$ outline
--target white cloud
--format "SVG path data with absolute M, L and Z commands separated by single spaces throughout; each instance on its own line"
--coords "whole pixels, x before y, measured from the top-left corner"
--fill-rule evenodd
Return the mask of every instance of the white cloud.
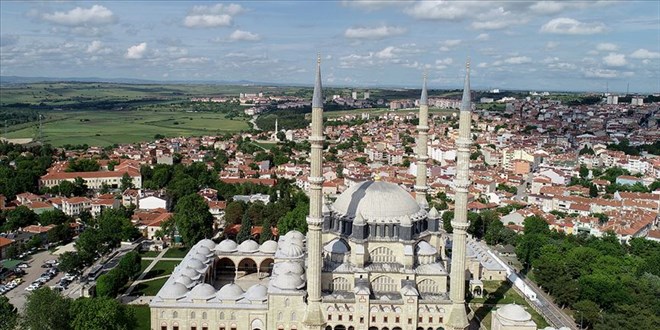
M 406 33 L 406 29 L 401 27 L 391 26 L 387 26 L 383 25 L 383 26 L 371 28 L 363 27 L 349 28 L 344 32 L 345 37 L 355 39 L 382 39 L 388 37 L 399 35 Z
M 604 24 L 599 22 L 590 23 L 586 23 L 570 18 L 560 17 L 562 18 L 556 18 L 551 20 L 541 27 L 541 32 L 546 33 L 558 34 L 581 35 L 595 34 L 604 32 L 606 28 Z
M 618 67 L 625 66 L 627 63 L 626 59 L 624 54 L 610 53 L 607 56 L 603 57 L 603 60 L 604 64 L 610 67 Z
M 448 40 L 447 40 L 440 42 L 440 46 L 441 45 L 439 49 L 441 51 L 449 51 L 463 42 L 459 39 L 450 39 Z
M 412 0 L 342 0 L 342 6 L 361 8 L 369 11 L 374 10 L 382 9 L 382 8 L 390 6 L 394 6 L 406 4 L 412 2 Z
M 529 8 L 534 12 L 540 14 L 555 14 L 561 12 L 565 8 L 565 4 L 555 1 L 539 1 L 535 3 Z
M 589 78 L 616 78 L 619 76 L 619 72 L 615 70 L 605 69 L 596 68 L 592 69 L 588 69 L 584 71 L 585 76 Z
M 404 12 L 416 19 L 429 20 L 459 21 L 474 15 L 474 12 L 480 7 L 491 8 L 492 4 L 488 2 L 466 1 L 454 1 L 450 2 L 444 1 L 421 1 L 416 3 L 412 7 L 406 8 Z
M 640 59 L 656 59 L 660 58 L 660 52 L 653 52 L 646 49 L 640 48 L 642 49 L 638 49 L 630 55 L 631 58 Z
M 93 5 L 92 7 L 88 8 L 77 7 L 67 12 L 57 11 L 53 13 L 47 13 L 43 14 L 42 18 L 47 21 L 56 24 L 68 26 L 93 25 L 101 25 L 110 24 L 116 22 L 116 17 L 110 9 L 100 5 Z
M 615 44 L 611 43 L 599 43 L 596 47 L 597 50 L 600 51 L 616 51 L 620 48 Z
M 174 62 L 181 64 L 202 64 L 206 63 L 210 61 L 210 59 L 206 57 L 181 57 L 183 58 L 179 58 Z
M 555 41 L 548 41 L 545 45 L 545 49 L 548 50 L 552 50 L 558 47 L 560 43 Z
M 451 58 L 446 58 L 444 59 L 439 59 L 435 61 L 435 64 L 438 65 L 451 65 L 453 63 L 453 59 Z
M 393 46 L 389 46 L 380 51 L 375 53 L 375 57 L 382 59 L 392 59 L 396 57 L 396 56 L 395 52 L 399 50 Z
M 261 39 L 259 35 L 258 34 L 247 31 L 240 30 L 236 30 L 230 34 L 229 39 L 233 41 L 257 41 Z
M 140 44 L 129 47 L 125 55 L 125 58 L 130 59 L 140 59 L 143 57 L 147 50 L 147 43 L 145 42 L 140 43 Z
M 513 26 L 527 23 L 530 20 L 527 16 L 520 13 L 516 13 L 507 10 L 502 7 L 499 7 L 477 15 L 475 20 L 472 22 L 471 27 L 478 30 L 498 30 Z
M 531 58 L 530 58 L 526 56 L 515 56 L 517 57 L 512 57 L 505 60 L 504 59 L 504 63 L 509 64 L 523 64 L 532 62 Z
M 184 19 L 183 25 L 190 28 L 205 28 L 226 26 L 230 26 L 233 21 L 233 16 L 242 13 L 244 10 L 242 6 L 237 4 L 217 4 L 212 6 L 194 6 L 188 15 Z
M 476 40 L 482 41 L 489 40 L 490 37 L 488 33 L 483 33 L 479 34 L 476 38 Z
M 93 40 L 87 47 L 86 52 L 92 54 L 98 54 L 102 53 L 105 54 L 110 52 L 110 49 L 105 47 L 104 46 L 102 42 L 98 40 Z

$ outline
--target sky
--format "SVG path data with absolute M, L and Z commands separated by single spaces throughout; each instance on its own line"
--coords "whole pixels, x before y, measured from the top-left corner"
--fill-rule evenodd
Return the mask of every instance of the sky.
M 598 91 L 656 93 L 660 92 L 660 1 L 394 1 L 237 1 L 231 2 L 185 1 L 38 1 L 22 2 L 2 0 L 0 4 L 0 74 L 4 76 L 132 78 L 165 81 L 248 81 L 313 85 L 317 54 L 322 58 L 323 83 L 327 85 L 355 87 L 419 87 L 425 71 L 431 88 L 461 88 L 466 59 L 470 57 L 472 86 L 477 89 L 510 89 L 544 91 Z

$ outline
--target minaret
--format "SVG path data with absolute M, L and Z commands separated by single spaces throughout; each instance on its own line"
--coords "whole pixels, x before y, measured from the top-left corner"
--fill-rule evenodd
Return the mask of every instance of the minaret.
M 279 130 L 278 129 L 278 118 L 276 118 L 275 125 L 275 134 L 277 134 Z
M 452 305 L 447 321 L 448 329 L 455 330 L 464 330 L 469 324 L 466 312 L 465 299 L 465 271 L 466 241 L 466 231 L 469 225 L 467 218 L 467 210 L 468 188 L 470 184 L 469 175 L 469 163 L 471 140 L 471 103 L 469 75 L 469 58 L 466 64 L 466 72 L 459 121 L 459 135 L 456 141 L 457 153 L 457 173 L 454 181 L 455 191 L 455 210 L 454 219 L 451 223 L 453 230 L 453 237 L 450 282 L 450 297 Z
M 426 72 L 424 75 L 423 85 L 420 100 L 419 119 L 417 145 L 417 172 L 416 183 L 414 187 L 417 202 L 423 209 L 428 209 L 428 204 L 426 194 L 428 189 L 427 184 L 427 168 L 426 164 L 428 159 L 428 152 L 427 148 L 429 126 L 428 125 L 428 101 L 426 75 Z
M 322 167 L 323 131 L 323 102 L 320 65 L 320 54 L 317 59 L 317 71 L 312 102 L 311 136 L 308 138 L 311 145 L 311 172 L 309 177 L 310 189 L 310 208 L 307 220 L 308 227 L 307 240 L 307 289 L 307 308 L 303 320 L 306 330 L 322 330 L 325 323 L 321 308 L 321 270 L 322 266 L 321 245 L 321 231 L 323 222 L 322 211 L 322 184 L 324 180 L 321 171 Z

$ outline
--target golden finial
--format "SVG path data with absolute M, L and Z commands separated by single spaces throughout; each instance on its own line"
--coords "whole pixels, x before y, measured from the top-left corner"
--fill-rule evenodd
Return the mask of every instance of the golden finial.
M 374 179 L 375 182 L 377 182 L 381 181 L 381 177 L 380 174 L 375 174 Z

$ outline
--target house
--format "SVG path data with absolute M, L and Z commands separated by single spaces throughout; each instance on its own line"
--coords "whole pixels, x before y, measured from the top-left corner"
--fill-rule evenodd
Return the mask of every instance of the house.
M 0 237 L 0 260 L 8 258 L 7 254 L 8 252 L 9 247 L 13 245 L 14 241 L 14 240 L 3 237 Z
M 130 205 L 134 205 L 138 208 L 139 208 L 139 204 L 140 190 L 134 189 L 126 189 L 122 194 L 122 205 L 126 207 L 129 207 Z
M 82 212 L 86 210 L 91 210 L 91 202 L 89 198 L 83 197 L 74 197 L 70 198 L 62 198 L 62 211 L 67 215 L 72 216 L 76 216 Z
M 29 208 L 36 214 L 41 214 L 47 211 L 50 211 L 55 209 L 55 207 L 51 204 L 50 203 L 37 200 L 27 203 L 29 204 L 23 204 L 25 205 Z
M 161 208 L 162 209 L 167 209 L 168 203 L 166 199 L 155 196 L 147 196 L 149 197 L 140 198 L 138 203 L 139 207 L 139 209 L 144 210 L 152 210 Z
M 96 217 L 102 213 L 106 209 L 118 209 L 121 203 L 118 199 L 110 198 L 96 198 L 91 201 L 91 213 L 93 217 Z

